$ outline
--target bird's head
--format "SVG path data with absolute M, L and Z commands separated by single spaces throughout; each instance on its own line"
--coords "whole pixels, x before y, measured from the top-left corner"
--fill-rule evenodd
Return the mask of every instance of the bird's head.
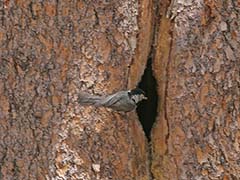
M 136 104 L 141 101 L 144 100 L 148 99 L 147 98 L 145 95 L 145 93 L 142 89 L 138 88 L 134 88 L 134 89 L 128 91 L 129 98 Z

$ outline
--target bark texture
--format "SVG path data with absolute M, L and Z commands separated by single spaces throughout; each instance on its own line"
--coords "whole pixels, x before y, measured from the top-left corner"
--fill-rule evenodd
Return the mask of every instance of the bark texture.
M 151 5 L 147 0 L 137 1 L 118 0 L 114 1 L 54 1 L 6 0 L 0 2 L 0 98 L 0 179 L 80 179 L 84 180 L 97 179 L 148 179 L 149 175 L 148 157 L 146 139 L 135 114 L 126 115 L 102 108 L 84 108 L 79 106 L 77 102 L 77 96 L 80 91 L 102 95 L 116 92 L 127 88 L 129 72 L 132 64 L 138 64 L 133 61 L 139 61 L 137 70 L 132 69 L 131 87 L 135 86 L 140 78 L 145 66 L 151 39 L 151 20 L 146 26 L 143 22 L 151 18 Z M 137 43 L 137 34 L 141 36 L 140 40 L 141 44 Z M 141 52 L 144 48 L 144 53 L 140 55 L 134 52 Z M 138 17 L 142 18 L 138 25 Z
M 159 180 L 164 179 L 180 179 L 184 180 L 189 179 L 240 179 L 240 135 L 240 115 L 239 113 L 240 95 L 240 14 L 239 1 L 210 1 L 206 0 L 202 1 L 180 1 L 176 0 L 171 2 L 163 0 L 159 2 L 160 14 L 159 13 L 160 20 L 157 25 L 158 36 L 155 43 L 157 45 L 153 64 L 155 73 L 159 86 L 158 90 L 160 98 L 159 113 L 155 126 L 152 132 L 152 170 L 154 178 Z

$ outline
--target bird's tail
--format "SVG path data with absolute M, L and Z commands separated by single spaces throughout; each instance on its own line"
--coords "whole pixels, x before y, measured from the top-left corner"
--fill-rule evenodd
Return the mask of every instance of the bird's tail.
M 80 93 L 80 95 L 78 97 L 78 102 L 80 105 L 87 106 L 95 105 L 99 104 L 99 103 L 102 99 L 102 97 L 100 96 L 96 96 L 86 93 Z

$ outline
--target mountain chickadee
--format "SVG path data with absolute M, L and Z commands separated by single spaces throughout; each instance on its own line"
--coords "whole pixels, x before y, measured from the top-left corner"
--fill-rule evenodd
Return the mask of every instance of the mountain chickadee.
M 114 94 L 107 96 L 96 96 L 88 94 L 80 94 L 78 100 L 79 104 L 83 105 L 84 106 L 92 106 L 90 105 L 97 107 L 103 106 L 104 107 L 112 108 L 113 110 L 120 111 L 128 112 L 134 110 L 137 106 L 138 102 L 139 102 L 147 98 L 144 91 L 138 88 L 135 88 L 135 89 L 127 91 L 120 91 Z

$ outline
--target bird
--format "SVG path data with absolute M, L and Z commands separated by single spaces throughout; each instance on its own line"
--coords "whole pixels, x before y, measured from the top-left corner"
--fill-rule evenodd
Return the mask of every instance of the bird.
M 116 111 L 130 112 L 131 111 L 135 110 L 139 102 L 140 102 L 143 100 L 147 100 L 147 96 L 146 98 L 145 93 L 142 89 L 138 88 L 133 88 L 135 89 L 124 91 L 120 91 L 110 95 L 104 96 L 97 96 L 85 93 L 80 93 L 80 95 L 78 97 L 78 103 L 83 106 L 87 106 L 104 107 L 110 108 Z

